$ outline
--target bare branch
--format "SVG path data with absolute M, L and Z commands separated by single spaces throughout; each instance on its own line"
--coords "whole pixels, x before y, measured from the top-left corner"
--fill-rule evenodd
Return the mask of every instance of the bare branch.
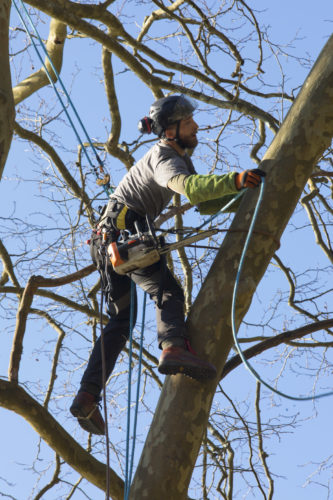
M 13 265 L 10 257 L 1 239 L 0 240 L 0 257 L 2 261 L 4 269 L 3 272 L 7 274 L 10 279 L 15 287 L 19 288 L 20 286 L 16 277 L 14 271 Z
M 111 118 L 112 126 L 110 134 L 105 146 L 108 153 L 114 156 L 122 161 L 128 170 L 134 163 L 134 158 L 127 152 L 119 146 L 119 139 L 121 131 L 121 117 L 119 109 L 117 96 L 116 92 L 111 57 L 111 53 L 103 47 L 102 54 L 102 60 L 104 75 L 104 82 Z
M 24 128 L 16 122 L 14 127 L 15 133 L 24 139 L 33 142 L 39 147 L 48 155 L 63 178 L 67 187 L 69 188 L 74 195 L 84 203 L 91 225 L 94 225 L 94 214 L 92 209 L 90 200 L 84 189 L 80 187 L 63 162 L 53 147 L 48 142 L 38 135 L 31 131 Z
M 33 299 L 35 290 L 38 288 L 36 277 L 32 276 L 29 280 L 25 289 L 24 290 L 19 306 L 17 314 L 16 328 L 15 329 L 12 348 L 10 357 L 10 361 L 8 375 L 9 381 L 17 383 L 18 381 L 18 374 L 23 348 L 23 340 L 26 328 L 27 318 Z
M 311 184 L 311 192 L 305 196 L 301 199 L 301 203 L 305 209 L 307 213 L 313 229 L 315 236 L 317 245 L 318 244 L 333 265 L 333 251 L 330 246 L 326 245 L 323 238 L 318 224 L 311 205 L 312 200 L 318 195 L 319 191 L 315 186 Z
M 34 500 L 40 500 L 46 492 L 53 488 L 53 486 L 54 486 L 60 482 L 59 473 L 60 475 L 61 465 L 60 458 L 58 454 L 56 454 L 55 457 L 55 463 L 56 461 L 55 469 L 53 475 L 53 476 L 48 484 L 43 487 L 35 497 Z
M 269 489 L 268 493 L 267 500 L 272 500 L 274 491 L 274 481 L 271 474 L 267 464 L 267 459 L 268 455 L 263 448 L 263 438 L 261 421 L 260 400 L 260 394 L 261 384 L 257 381 L 256 388 L 256 396 L 255 403 L 257 426 L 257 430 L 259 455 L 265 471 L 265 473 L 269 483 Z
M 21 387 L 14 383 L 5 381 L 0 379 L 0 406 L 7 408 L 22 416 L 36 430 L 43 440 L 75 470 L 93 484 L 104 491 L 106 488 L 106 466 L 81 447 L 70 434 L 66 432 L 62 426 L 54 419 L 50 413 L 34 399 Z M 123 481 L 110 467 L 109 471 L 110 479 L 110 493 L 115 500 L 119 500 L 123 499 Z
M 243 353 L 246 359 L 250 359 L 253 357 L 258 355 L 267 350 L 297 338 L 301 338 L 310 333 L 324 329 L 333 327 L 333 318 L 328 320 L 324 320 L 298 328 L 297 329 L 282 333 L 276 336 L 263 341 L 243 351 Z M 221 379 L 222 379 L 229 373 L 238 366 L 242 364 L 242 360 L 238 354 L 226 362 L 222 372 Z M 303 347 L 307 347 L 304 343 Z
M 51 19 L 48 39 L 46 45 L 46 49 L 49 56 L 49 58 L 46 57 L 44 63 L 49 74 L 53 82 L 57 82 L 57 77 L 53 70 L 52 66 L 49 59 L 50 58 L 57 73 L 60 74 L 62 65 L 63 57 L 64 44 L 66 40 L 67 28 L 66 24 L 55 19 Z M 15 104 L 17 104 L 21 102 L 43 87 L 50 83 L 48 76 L 44 67 L 43 67 L 18 84 L 13 89 L 13 93 Z
M 13 126 L 15 118 L 15 111 L 11 80 L 11 72 L 8 54 L 9 54 L 9 24 L 11 4 L 11 0 L 3 0 L 0 12 L 0 33 L 1 37 L 0 50 L 0 65 L 1 71 L 0 94 L 0 114 L 1 118 L 0 123 L 0 181 L 7 158 L 12 139 L 13 131 Z

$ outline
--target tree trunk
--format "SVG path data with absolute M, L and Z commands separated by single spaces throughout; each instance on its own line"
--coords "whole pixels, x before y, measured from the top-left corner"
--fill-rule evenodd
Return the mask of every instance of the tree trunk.
M 191 310 L 187 323 L 194 348 L 199 354 L 215 364 L 219 375 L 214 382 L 201 384 L 180 375 L 167 377 L 159 401 L 131 489 L 130 500 L 139 499 L 179 500 L 187 497 L 187 491 L 208 419 L 211 403 L 227 357 L 233 343 L 230 317 L 232 293 L 241 252 L 245 238 L 245 232 L 232 232 L 248 228 L 258 193 L 256 189 L 246 193 L 229 231 Z M 324 48 L 278 133 L 267 152 L 261 165 L 267 174 L 266 188 L 256 226 L 257 233 L 253 235 L 246 258 L 239 287 L 236 323 L 240 323 L 249 307 L 254 293 L 276 249 L 276 244 L 288 222 L 300 197 L 307 180 L 320 156 L 330 144 L 333 133 L 333 37 L 331 37 Z M 270 233 L 272 237 L 266 236 L 257 232 Z
M 10 147 L 13 133 L 13 127 L 15 115 L 9 60 L 9 40 L 8 36 L 9 32 L 9 26 L 10 8 L 11 4 L 10 0 L 3 0 L 0 4 L 0 66 L 1 70 L 0 93 L 0 181 L 1 179 L 4 168 Z

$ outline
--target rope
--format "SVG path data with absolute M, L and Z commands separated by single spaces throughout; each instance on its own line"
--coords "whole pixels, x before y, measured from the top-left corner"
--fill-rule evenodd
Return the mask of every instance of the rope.
M 231 200 L 215 214 L 210 217 L 205 221 L 198 227 L 197 226 L 196 231 L 199 231 L 205 226 L 211 222 L 222 213 L 223 213 L 237 200 L 242 196 L 243 196 L 246 190 L 242 190 Z
M 289 395 L 276 389 L 262 379 L 246 358 L 242 350 L 238 341 L 235 323 L 235 314 L 237 295 L 240 278 L 245 258 L 256 221 L 263 197 L 265 182 L 263 177 L 258 198 L 252 220 L 250 226 L 242 252 L 239 264 L 234 287 L 232 301 L 231 315 L 232 331 L 235 345 L 239 355 L 243 363 L 257 381 L 259 382 L 276 394 L 288 399 L 298 401 L 306 401 L 313 400 L 333 395 L 333 391 L 331 391 L 317 395 L 304 397 Z
M 102 394 L 104 414 L 105 426 L 106 450 L 106 497 L 105 495 L 106 500 L 110 499 L 110 478 L 109 474 L 110 462 L 109 439 L 108 428 L 107 407 L 106 396 L 106 373 L 105 350 L 104 338 L 103 319 L 103 313 L 104 291 L 102 284 L 101 291 L 100 314 L 100 330 L 101 346 L 102 368 L 102 374 L 103 394 Z
M 93 164 L 89 156 L 86 148 L 82 141 L 78 132 L 71 118 L 60 94 L 49 72 L 39 51 L 36 43 L 30 33 L 27 25 L 15 0 L 12 1 L 28 36 L 35 49 L 36 53 L 55 92 L 70 124 L 91 168 L 96 176 L 97 180 L 100 180 L 96 168 Z M 32 28 L 49 62 L 51 67 L 59 82 L 64 93 L 65 94 L 74 114 L 80 125 L 86 138 L 86 139 L 93 151 L 100 168 L 100 172 L 104 174 L 103 162 L 100 158 L 80 117 L 70 97 L 62 80 L 53 63 L 41 38 L 22 0 L 19 0 L 20 4 L 23 9 Z M 109 196 L 111 189 L 109 183 L 105 184 L 102 184 L 105 193 Z
M 147 292 L 144 292 L 143 310 L 142 319 L 141 331 L 140 340 L 139 361 L 138 366 L 138 377 L 137 388 L 135 408 L 134 426 L 133 433 L 133 442 L 131 458 L 129 473 L 129 485 L 131 484 L 132 478 L 132 472 L 133 468 L 134 456 L 136 438 L 137 420 L 138 410 L 139 394 L 140 390 L 141 372 L 142 357 L 143 349 L 143 337 L 145 322 L 146 303 L 147 299 Z
M 127 418 L 126 441 L 126 451 L 125 474 L 124 495 L 124 499 L 127 500 L 128 499 L 130 483 L 129 485 L 129 453 L 130 431 L 131 409 L 131 390 L 132 368 L 132 345 L 134 317 L 134 310 L 135 288 L 134 282 L 132 280 L 131 284 L 130 301 L 130 317 L 129 340 L 129 364 L 128 385 L 128 389 Z
M 131 454 L 130 458 L 130 437 L 131 415 L 131 392 L 132 370 L 133 335 L 132 334 L 134 327 L 134 310 L 135 288 L 134 282 L 131 282 L 131 287 L 130 323 L 129 348 L 129 365 L 128 388 L 127 422 L 126 439 L 126 454 L 125 473 L 124 496 L 124 500 L 128 500 L 129 496 L 133 469 L 135 446 L 136 438 L 137 420 L 139 404 L 140 385 L 143 344 L 143 338 L 145 322 L 146 300 L 147 296 L 146 291 L 144 294 L 142 320 L 140 339 L 140 345 L 138 369 L 138 377 L 134 415 L 133 434 L 132 441 L 133 441 Z

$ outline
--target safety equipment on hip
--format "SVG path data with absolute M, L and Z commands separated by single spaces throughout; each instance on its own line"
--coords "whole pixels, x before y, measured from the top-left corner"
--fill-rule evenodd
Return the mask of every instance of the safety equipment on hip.
M 175 95 L 159 99 L 154 102 L 150 108 L 149 117 L 144 117 L 138 124 L 138 128 L 141 133 L 150 133 L 152 132 L 158 136 L 161 137 L 166 129 L 167 128 L 185 118 L 187 118 L 192 115 L 196 107 L 195 103 L 182 95 Z
M 112 230 L 117 231 L 126 229 L 130 231 L 135 230 L 135 220 L 141 224 L 139 225 L 144 224 L 145 218 L 141 216 L 132 210 L 131 210 L 125 205 L 114 198 L 110 198 L 108 205 L 102 208 L 99 224 L 99 229 L 105 228 L 109 231 Z
M 202 202 L 219 198 L 237 193 L 235 182 L 236 172 L 220 175 L 210 174 L 212 175 L 199 175 L 197 174 L 188 176 L 185 182 L 185 194 L 192 205 L 196 205 Z
M 237 174 L 236 178 L 235 179 L 237 190 L 240 190 L 246 188 L 254 188 L 258 186 L 261 182 L 261 177 L 265 177 L 266 173 L 260 169 L 258 168 L 256 169 L 246 170 L 241 173 Z

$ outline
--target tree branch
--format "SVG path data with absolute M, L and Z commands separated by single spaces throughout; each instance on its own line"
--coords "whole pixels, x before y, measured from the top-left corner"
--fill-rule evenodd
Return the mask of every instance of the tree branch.
M 134 159 L 131 154 L 130 154 L 119 146 L 119 139 L 121 131 L 121 117 L 118 102 L 115 86 L 113 68 L 111 58 L 111 53 L 103 47 L 102 54 L 102 61 L 104 76 L 104 84 L 110 112 L 112 125 L 110 134 L 105 146 L 108 153 L 121 160 L 128 170 L 134 163 Z
M 56 19 L 51 19 L 48 39 L 46 43 L 46 50 L 58 74 L 60 73 L 62 65 L 63 57 L 64 44 L 66 40 L 67 28 L 66 24 Z M 50 82 L 44 67 L 43 67 L 15 86 L 13 89 L 14 103 L 18 104 L 41 88 L 49 84 Z M 48 72 L 53 82 L 57 82 L 57 77 L 52 68 L 49 60 L 46 56 L 44 63 Z
M 15 329 L 9 367 L 9 381 L 18 383 L 18 374 L 19 366 L 23 349 L 23 340 L 26 328 L 27 318 L 30 310 L 34 295 L 39 287 L 55 287 L 67 284 L 80 279 L 90 274 L 91 271 L 96 268 L 92 265 L 81 270 L 66 276 L 59 278 L 52 279 L 39 276 L 31 276 L 23 292 L 20 302 L 17 314 L 16 328 Z
M 229 92 L 214 80 L 198 70 L 163 57 L 135 39 L 127 33 L 117 17 L 97 6 L 86 6 L 65 0 L 60 3 L 56 0 L 51 3 L 46 0 L 28 0 L 29 4 L 58 19 L 70 25 L 100 43 L 111 52 L 115 53 L 152 91 L 156 97 L 161 97 L 161 90 L 165 89 L 186 94 L 195 99 L 223 109 L 233 109 L 241 113 L 246 114 L 264 121 L 274 133 L 278 131 L 278 121 L 269 113 L 242 99 L 235 99 L 233 94 Z M 175 84 L 168 80 L 164 80 L 155 76 L 139 63 L 138 59 L 125 49 L 123 45 L 117 41 L 121 36 L 134 50 L 139 50 L 166 67 L 175 69 L 182 73 L 190 75 L 207 85 L 227 100 L 223 101 L 200 91 L 196 91 L 182 85 Z M 112 36 L 107 34 L 92 24 L 80 18 L 79 16 L 92 17 L 106 24 Z
M 250 359 L 253 357 L 258 355 L 267 350 L 297 338 L 303 337 L 306 335 L 322 329 L 333 327 L 333 318 L 328 320 L 324 320 L 298 328 L 297 329 L 282 333 L 276 336 L 263 341 L 243 351 L 243 353 L 246 359 Z M 242 360 L 238 354 L 226 362 L 222 372 L 221 379 L 225 378 L 232 370 L 242 364 Z
M 32 276 L 29 280 L 21 298 L 17 314 L 16 326 L 15 330 L 10 358 L 8 377 L 11 382 L 18 382 L 18 374 L 21 357 L 23 349 L 23 340 L 25 332 L 28 313 L 29 313 L 35 291 L 38 287 L 35 276 Z
M 94 225 L 94 214 L 91 205 L 91 201 L 83 188 L 81 188 L 69 171 L 54 148 L 44 139 L 40 136 L 33 132 L 24 128 L 15 121 L 14 129 L 16 134 L 17 134 L 22 138 L 35 144 L 45 152 L 50 158 L 68 187 L 76 197 L 84 203 L 91 225 Z
M 1 238 L 0 241 L 0 257 L 2 261 L 4 269 L 4 273 L 6 273 L 12 282 L 15 287 L 19 288 L 20 286 L 18 281 L 15 275 L 13 265 L 10 257 L 5 246 L 3 244 Z
M 32 426 L 45 442 L 75 470 L 86 479 L 93 484 L 104 491 L 106 488 L 106 468 L 105 464 L 101 463 L 81 447 L 50 414 L 50 413 L 34 399 L 22 388 L 14 383 L 5 381 L 0 379 L 0 406 L 13 411 L 23 417 Z M 111 495 L 114 500 L 123 500 L 123 481 L 110 467 L 109 471 L 110 481 L 110 491 Z

